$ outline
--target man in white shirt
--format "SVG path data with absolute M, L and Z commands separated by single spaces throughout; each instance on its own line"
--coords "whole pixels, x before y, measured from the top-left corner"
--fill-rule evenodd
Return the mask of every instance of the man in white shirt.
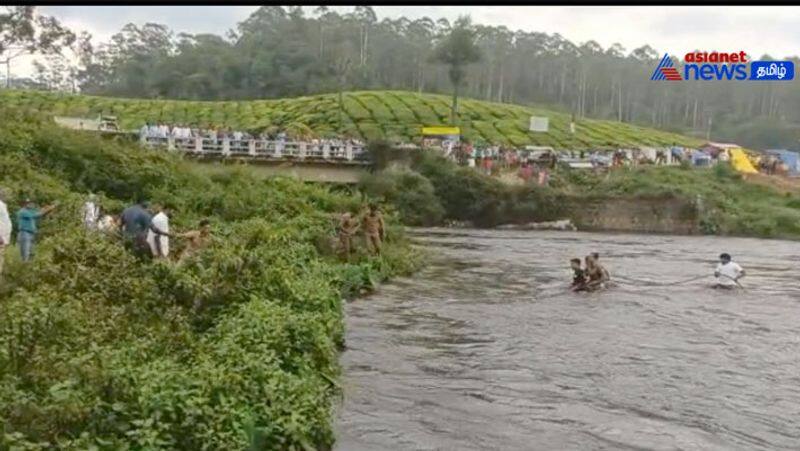
M 100 209 L 96 202 L 96 195 L 90 194 L 88 199 L 85 203 L 82 210 L 83 217 L 83 221 L 85 226 L 88 230 L 97 230 L 97 222 L 100 217 Z
M 12 231 L 12 224 L 10 219 L 5 201 L 7 198 L 7 193 L 5 189 L 0 188 L 0 274 L 2 273 L 6 246 L 10 244 L 11 233 Z
M 154 258 L 167 258 L 169 253 L 169 227 L 168 208 L 157 205 L 156 209 L 158 212 L 152 219 L 150 227 L 147 234 L 147 240 Z
M 727 289 L 734 288 L 739 284 L 737 280 L 745 276 L 745 272 L 741 266 L 731 260 L 731 256 L 726 253 L 720 254 L 720 262 L 715 271 L 715 276 L 717 279 L 717 283 L 713 286 L 716 288 L 725 288 Z

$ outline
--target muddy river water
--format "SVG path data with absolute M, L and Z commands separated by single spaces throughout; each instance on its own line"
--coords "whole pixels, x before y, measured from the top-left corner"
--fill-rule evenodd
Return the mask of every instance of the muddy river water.
M 342 355 L 344 395 L 337 416 L 337 449 L 345 451 L 376 450 L 674 450 L 800 450 L 800 243 L 757 239 L 477 230 L 417 229 L 410 232 L 432 255 L 432 264 L 412 278 L 399 279 L 380 288 L 377 294 L 347 303 L 347 349 Z M 598 293 L 570 293 L 568 260 L 596 250 L 618 286 Z M 732 292 L 709 289 L 717 256 L 727 251 L 749 274 L 741 281 L 745 289 Z M 708 273 L 708 279 L 677 283 Z

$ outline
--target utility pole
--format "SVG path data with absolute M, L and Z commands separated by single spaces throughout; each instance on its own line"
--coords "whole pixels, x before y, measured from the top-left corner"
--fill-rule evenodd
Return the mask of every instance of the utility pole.
M 710 135 L 712 124 L 713 119 L 713 115 L 710 114 L 709 117 L 708 123 L 708 127 L 706 137 L 707 140 L 710 140 Z

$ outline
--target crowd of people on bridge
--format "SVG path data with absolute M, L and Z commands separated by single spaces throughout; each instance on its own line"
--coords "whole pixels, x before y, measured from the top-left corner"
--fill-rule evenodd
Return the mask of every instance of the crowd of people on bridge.
M 229 127 L 214 127 L 210 125 L 205 128 L 192 127 L 183 123 L 169 125 L 162 122 L 154 123 L 147 122 L 139 131 L 140 140 L 145 140 L 154 138 L 164 140 L 171 138 L 178 140 L 184 140 L 200 138 L 212 141 L 217 144 L 221 143 L 226 139 L 235 142 L 249 141 L 254 139 L 284 143 L 290 139 L 286 131 L 265 131 L 255 134 L 246 131 L 234 130 Z M 301 141 L 314 145 L 328 145 L 332 147 L 343 147 L 347 145 L 360 146 L 365 145 L 362 141 L 352 138 L 330 138 L 302 137 Z
M 236 141 L 245 141 L 255 138 L 249 132 L 234 130 L 230 128 L 215 127 L 209 126 L 205 128 L 191 127 L 186 124 L 180 124 L 169 125 L 162 122 L 157 123 L 147 123 L 140 128 L 139 135 L 141 139 L 153 138 L 164 139 L 172 138 L 177 139 L 186 139 L 203 138 L 220 142 L 227 138 Z M 285 133 L 282 138 L 285 139 Z M 282 139 L 279 135 L 278 139 Z

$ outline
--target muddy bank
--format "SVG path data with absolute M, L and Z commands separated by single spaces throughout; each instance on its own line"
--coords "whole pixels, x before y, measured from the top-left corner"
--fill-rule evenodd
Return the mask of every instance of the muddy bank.
M 696 202 L 680 198 L 666 197 L 621 198 L 599 199 L 580 202 L 571 205 L 571 218 L 579 230 L 592 231 L 603 231 L 692 235 L 700 233 L 700 208 Z
M 696 202 L 681 198 L 680 197 L 631 197 L 597 198 L 572 197 L 563 199 L 555 210 L 551 209 L 539 211 L 531 217 L 530 222 L 498 225 L 497 229 L 517 230 L 558 229 L 568 230 L 572 227 L 558 227 L 560 222 L 568 223 L 583 231 L 594 231 L 648 233 L 686 235 L 702 234 L 700 222 L 703 207 Z M 451 221 L 446 226 L 456 228 L 472 228 L 474 224 L 468 221 Z

